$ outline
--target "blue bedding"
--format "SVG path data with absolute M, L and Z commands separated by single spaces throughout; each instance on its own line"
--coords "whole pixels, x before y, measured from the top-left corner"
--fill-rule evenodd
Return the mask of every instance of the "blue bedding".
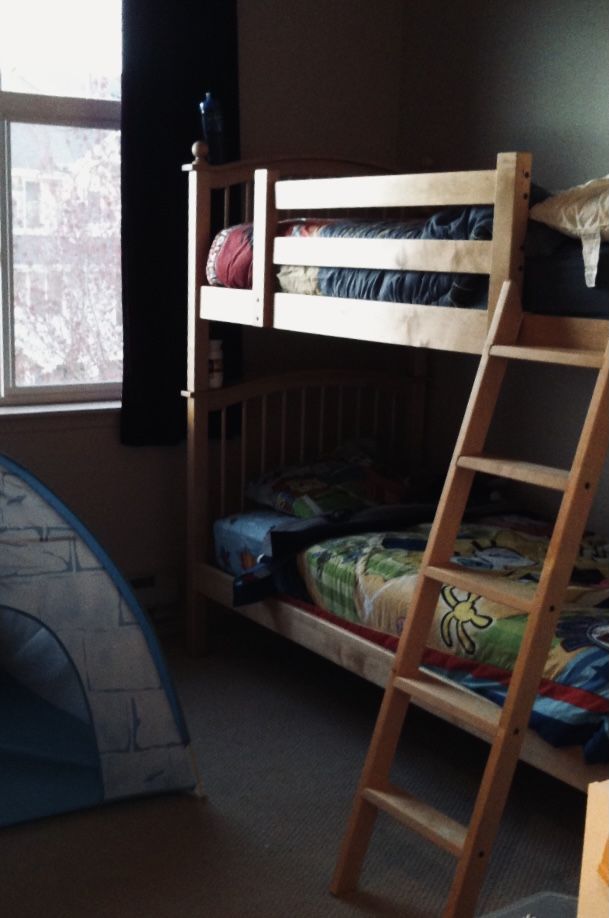
M 484 308 L 488 283 L 484 276 L 457 273 L 324 268 L 318 270 L 319 293 L 323 295 L 373 300 L 459 307 Z M 421 222 L 402 223 L 398 222 L 357 223 L 352 221 L 333 222 L 319 228 L 318 235 L 330 237 L 415 239 L 430 240 L 491 240 L 493 215 L 490 207 L 479 206 L 444 210 Z

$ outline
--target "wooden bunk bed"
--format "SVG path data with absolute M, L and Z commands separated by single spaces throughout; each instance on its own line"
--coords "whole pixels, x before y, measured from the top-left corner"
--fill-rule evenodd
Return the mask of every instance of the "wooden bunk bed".
M 188 408 L 189 578 L 188 639 L 193 652 L 202 647 L 206 602 L 233 609 L 233 579 L 214 562 L 212 529 L 215 518 L 242 511 L 248 504 L 247 481 L 275 466 L 321 452 L 329 431 L 337 433 L 391 430 L 391 449 L 396 451 L 396 417 L 408 445 L 401 453 L 409 470 L 416 469 L 423 453 L 423 398 L 426 381 L 421 348 L 481 355 L 498 301 L 508 299 L 520 303 L 532 162 L 529 154 L 499 154 L 495 170 L 388 176 L 357 164 L 327 161 L 282 161 L 258 169 L 258 164 L 238 163 L 209 168 L 203 143 L 194 146 L 195 161 L 184 169 L 189 172 L 189 320 L 187 402 Z M 218 321 L 407 346 L 411 369 L 400 378 L 383 373 L 307 372 L 209 389 L 208 377 L 210 323 Z M 281 265 L 410 270 L 489 275 L 486 309 L 380 301 L 277 291 L 276 272 Z M 280 232 L 280 221 L 300 213 L 323 215 L 400 212 L 405 215 L 467 205 L 493 207 L 492 239 L 458 240 L 331 238 L 290 238 Z M 305 605 L 280 595 L 237 608 L 241 614 L 381 686 L 387 685 L 395 654 L 329 618 L 311 615 Z M 576 350 L 580 366 L 600 367 L 609 336 L 609 319 L 523 313 L 514 345 L 525 347 L 541 361 L 560 362 Z M 215 231 L 212 214 L 221 210 L 223 224 L 239 222 L 232 215 L 236 194 L 242 204 L 241 220 L 252 221 L 252 289 L 233 289 L 205 284 L 205 264 Z M 580 789 L 609 775 L 609 765 L 587 765 L 578 748 L 555 749 L 529 728 L 522 744 L 521 759 Z M 411 699 L 414 703 L 488 741 L 489 736 L 476 698 L 474 709 L 458 714 L 437 683 Z M 389 406 L 386 418 L 379 419 L 379 405 Z M 288 443 L 295 446 L 296 454 L 288 457 Z M 268 424 L 272 412 L 277 425 Z

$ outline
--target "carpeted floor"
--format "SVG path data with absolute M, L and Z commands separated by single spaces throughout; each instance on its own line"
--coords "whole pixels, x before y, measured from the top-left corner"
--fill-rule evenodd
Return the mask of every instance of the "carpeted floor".
M 378 819 L 358 893 L 345 902 L 329 895 L 328 884 L 381 697 L 380 690 L 306 652 L 237 618 L 215 631 L 211 653 L 199 660 L 190 659 L 176 646 L 167 646 L 167 655 L 185 711 L 207 799 L 178 795 L 127 802 L 0 831 L 1 914 L 9 918 L 308 918 L 346 918 L 352 916 L 428 918 L 440 915 L 455 861 L 383 815 Z M 519 767 L 479 905 L 481 915 L 542 890 L 577 895 L 586 800 L 583 795 L 525 766 Z M 465 822 L 484 758 L 485 745 L 421 712 L 410 713 L 398 757 L 395 782 Z

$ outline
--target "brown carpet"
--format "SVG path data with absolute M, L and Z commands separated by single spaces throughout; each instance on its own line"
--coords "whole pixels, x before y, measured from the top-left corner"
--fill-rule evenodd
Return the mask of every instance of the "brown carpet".
M 305 918 L 338 918 L 357 916 L 428 918 L 440 915 L 455 861 L 383 815 L 378 819 L 358 893 L 345 902 L 329 895 L 328 884 L 382 693 L 378 689 L 320 659 L 237 618 L 215 632 L 211 653 L 200 660 L 189 659 L 178 647 L 168 646 L 167 654 L 191 732 L 207 800 L 177 795 L 125 802 L 0 831 L 1 914 L 7 918 Z M 478 909 L 488 912 L 543 890 L 577 895 L 585 805 L 585 796 L 525 766 L 519 767 Z M 409 716 L 397 763 L 395 781 L 465 822 L 486 749 L 482 743 L 416 710 Z

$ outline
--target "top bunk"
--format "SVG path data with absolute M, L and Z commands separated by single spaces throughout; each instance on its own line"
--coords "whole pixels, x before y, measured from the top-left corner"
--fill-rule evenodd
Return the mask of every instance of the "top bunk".
M 480 353 L 502 285 L 508 280 L 526 294 L 520 344 L 603 351 L 609 332 L 609 293 L 595 290 L 581 305 L 560 278 L 551 259 L 544 270 L 560 294 L 542 290 L 543 312 L 535 311 L 540 272 L 537 257 L 527 288 L 525 262 L 531 199 L 531 156 L 527 153 L 499 153 L 494 169 L 436 173 L 390 174 L 360 164 L 321 160 L 286 160 L 265 164 L 240 162 L 211 167 L 205 160 L 206 146 L 200 142 L 194 145 L 195 161 L 183 169 L 189 172 L 189 273 L 190 329 L 196 328 L 198 318 L 250 326 L 476 354 Z M 577 250 L 581 287 L 585 289 L 581 248 Z M 539 253 L 548 248 L 548 237 L 536 242 Z

